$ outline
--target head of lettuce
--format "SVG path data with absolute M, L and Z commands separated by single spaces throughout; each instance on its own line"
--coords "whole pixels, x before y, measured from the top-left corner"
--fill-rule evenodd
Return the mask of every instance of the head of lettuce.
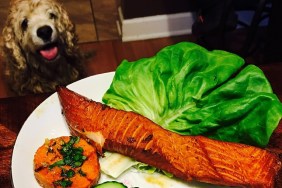
M 237 142 L 261 147 L 265 147 L 268 143 L 271 135 L 277 126 L 282 116 L 282 104 L 273 92 L 269 82 L 261 70 L 254 65 L 244 65 L 244 60 L 240 57 L 234 54 L 219 50 L 209 51 L 204 48 L 193 43 L 185 42 L 166 47 L 160 51 L 153 57 L 140 59 L 134 62 L 123 61 L 116 70 L 113 80 L 109 88 L 103 97 L 103 102 L 108 105 L 115 108 L 130 111 L 134 111 L 150 119 L 164 128 L 182 135 L 203 135 L 215 139 L 226 141 Z

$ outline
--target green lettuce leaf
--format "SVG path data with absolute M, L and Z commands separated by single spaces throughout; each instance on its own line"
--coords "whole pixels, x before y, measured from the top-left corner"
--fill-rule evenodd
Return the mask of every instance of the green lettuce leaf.
M 273 92 L 269 82 L 260 69 L 253 65 L 244 66 L 244 60 L 240 57 L 234 54 L 219 50 L 209 51 L 204 48 L 193 43 L 186 42 L 182 42 L 163 49 L 154 56 L 149 58 L 144 58 L 133 62 L 123 61 L 117 69 L 113 80 L 110 87 L 104 95 L 102 100 L 106 104 L 115 108 L 130 111 L 134 111 L 150 119 L 164 128 L 183 135 L 202 135 L 219 140 L 237 142 L 263 147 L 267 145 L 270 137 L 272 133 L 277 126 L 282 116 L 282 104 Z

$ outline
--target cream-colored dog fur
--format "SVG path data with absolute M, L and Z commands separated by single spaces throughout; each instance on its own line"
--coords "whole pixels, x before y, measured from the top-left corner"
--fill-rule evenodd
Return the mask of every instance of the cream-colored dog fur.
M 19 95 L 23 95 L 31 93 L 54 92 L 57 85 L 66 85 L 75 81 L 83 77 L 83 71 L 79 49 L 77 45 L 77 37 L 73 23 L 71 22 L 67 13 L 57 1 L 53 0 L 11 0 L 11 8 L 6 23 L 2 33 L 2 53 L 5 58 L 5 68 L 4 73 L 12 90 Z

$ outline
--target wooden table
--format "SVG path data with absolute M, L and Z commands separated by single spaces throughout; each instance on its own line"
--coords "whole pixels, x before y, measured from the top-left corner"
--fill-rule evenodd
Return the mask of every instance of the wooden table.
M 20 130 L 24 122 L 34 109 L 51 94 L 41 94 L 37 95 L 31 95 L 20 97 L 16 97 L 4 98 L 0 99 L 0 159 L 0 188 L 12 188 L 12 182 L 10 169 L 12 152 L 14 144 L 16 137 Z M 282 101 L 282 63 L 275 63 L 260 66 L 264 72 L 271 84 L 275 93 Z M 278 153 L 282 161 L 282 120 L 272 137 L 268 148 L 277 153 Z M 280 171 L 279 176 L 279 184 L 275 187 L 281 187 L 282 175 Z

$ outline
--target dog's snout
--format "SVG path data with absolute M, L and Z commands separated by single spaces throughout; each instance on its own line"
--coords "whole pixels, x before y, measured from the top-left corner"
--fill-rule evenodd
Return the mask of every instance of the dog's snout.
M 47 25 L 43 26 L 37 29 L 37 36 L 40 37 L 44 42 L 45 40 L 45 42 L 50 40 L 52 35 L 53 30 L 52 29 L 50 26 L 45 26 Z

